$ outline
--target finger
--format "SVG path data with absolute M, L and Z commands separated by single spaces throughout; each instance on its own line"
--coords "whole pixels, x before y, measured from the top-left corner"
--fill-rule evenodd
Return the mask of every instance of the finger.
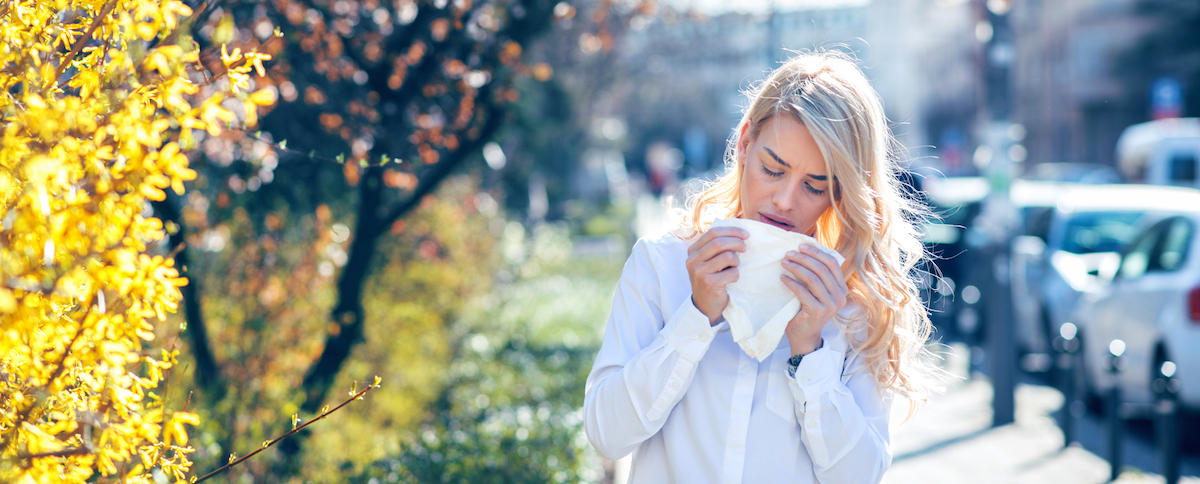
M 727 251 L 719 254 L 712 259 L 705 261 L 697 260 L 692 266 L 692 272 L 697 275 L 702 276 L 720 272 L 726 269 L 737 267 L 740 261 L 735 252 Z
M 707 297 L 722 297 L 727 293 L 721 292 L 725 287 L 730 284 L 737 281 L 739 277 L 739 272 L 737 268 L 729 268 L 718 272 L 706 274 L 700 277 L 700 284 L 703 289 L 703 293 L 710 295 Z
M 807 286 L 795 279 L 783 273 L 780 278 L 784 284 L 797 298 L 801 306 L 801 311 L 806 311 L 813 315 L 821 312 L 822 306 L 819 301 L 811 292 Z
M 821 283 L 835 300 L 843 299 L 848 291 L 845 285 L 844 279 L 837 278 L 841 273 L 840 267 L 831 269 L 824 261 L 808 254 L 803 254 L 795 252 L 790 252 L 785 255 L 785 259 L 799 264 L 805 267 L 814 273 L 819 278 Z
M 821 284 L 819 278 L 805 267 L 799 265 L 789 261 L 785 261 L 785 267 L 794 277 L 795 281 L 806 289 L 806 293 L 813 299 L 810 302 L 810 313 L 818 314 L 827 311 L 831 308 L 838 308 L 835 298 L 823 284 Z
M 824 263 L 837 282 L 837 286 L 843 290 L 847 289 L 844 274 L 841 267 L 835 258 L 824 251 L 808 244 L 802 244 L 800 247 L 801 252 L 809 255 Z
M 824 303 L 833 304 L 835 300 L 836 286 L 831 287 L 834 278 L 828 272 L 826 267 L 813 259 L 800 254 L 792 253 L 783 263 L 784 268 L 788 271 L 798 280 L 805 284 L 813 295 L 817 297 Z
M 713 273 L 708 276 L 713 287 L 718 288 L 722 288 L 738 280 L 740 274 L 737 267 L 729 267 L 729 268 Z
M 743 229 L 736 227 L 713 227 L 704 233 L 694 242 L 689 247 L 689 256 L 697 252 L 703 247 L 710 243 L 713 239 L 721 237 L 735 237 L 743 240 L 749 237 L 748 232 Z
M 720 254 L 725 252 L 734 253 L 745 252 L 746 248 L 745 242 L 742 238 L 722 236 L 713 239 L 707 244 L 700 248 L 692 256 L 701 261 L 706 261 L 711 260 Z

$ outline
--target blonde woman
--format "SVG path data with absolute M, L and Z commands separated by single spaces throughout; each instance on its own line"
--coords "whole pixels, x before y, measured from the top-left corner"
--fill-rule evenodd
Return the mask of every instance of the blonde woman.
M 727 153 L 727 173 L 690 201 L 680 227 L 671 234 L 638 240 L 623 270 L 601 348 L 586 385 L 585 428 L 590 441 L 603 456 L 615 460 L 633 452 L 630 483 L 703 482 L 873 483 L 879 481 L 891 462 L 889 419 L 894 395 L 920 401 L 926 392 L 922 377 L 931 371 L 922 355 L 930 324 L 917 293 L 911 271 L 924 253 L 914 227 L 921 208 L 902 195 L 888 129 L 879 97 L 850 58 L 836 52 L 796 54 L 756 87 Z M 747 232 L 737 227 L 709 227 L 715 218 L 749 219 L 810 236 L 846 258 L 841 266 L 829 255 L 803 245 L 785 254 L 781 280 L 801 304 L 778 348 L 761 362 L 749 356 L 733 341 L 721 315 L 730 299 L 725 287 L 739 279 L 739 255 L 746 250 Z

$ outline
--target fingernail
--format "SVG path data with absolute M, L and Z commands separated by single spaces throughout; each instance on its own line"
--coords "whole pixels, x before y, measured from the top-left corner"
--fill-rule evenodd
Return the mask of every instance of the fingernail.
M 799 255 L 799 253 L 795 251 L 789 251 L 785 254 L 789 257 L 795 257 Z

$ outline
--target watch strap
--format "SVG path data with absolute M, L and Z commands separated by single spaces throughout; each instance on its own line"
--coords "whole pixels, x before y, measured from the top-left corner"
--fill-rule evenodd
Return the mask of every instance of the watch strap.
M 787 371 L 789 378 L 794 378 L 799 365 L 806 354 L 798 354 L 790 357 L 787 362 Z M 822 348 L 824 343 L 823 338 L 821 343 L 816 349 L 812 350 L 815 351 Z

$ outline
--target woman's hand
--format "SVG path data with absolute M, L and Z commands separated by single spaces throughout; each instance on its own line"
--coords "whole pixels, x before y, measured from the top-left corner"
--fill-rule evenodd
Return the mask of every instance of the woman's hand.
M 805 244 L 800 246 L 799 251 L 788 251 L 782 264 L 787 273 L 781 276 L 783 282 L 795 295 L 800 303 L 800 308 L 796 315 L 789 321 L 785 331 L 790 343 L 793 355 L 810 353 L 822 345 L 820 334 L 822 327 L 846 304 L 848 289 L 841 269 L 834 258 L 818 249 Z
M 692 289 L 693 305 L 709 318 L 710 324 L 714 326 L 730 300 L 726 291 L 727 285 L 738 280 L 739 253 L 746 250 L 745 240 L 750 235 L 745 230 L 734 227 L 715 227 L 707 231 L 689 247 L 686 264 Z

